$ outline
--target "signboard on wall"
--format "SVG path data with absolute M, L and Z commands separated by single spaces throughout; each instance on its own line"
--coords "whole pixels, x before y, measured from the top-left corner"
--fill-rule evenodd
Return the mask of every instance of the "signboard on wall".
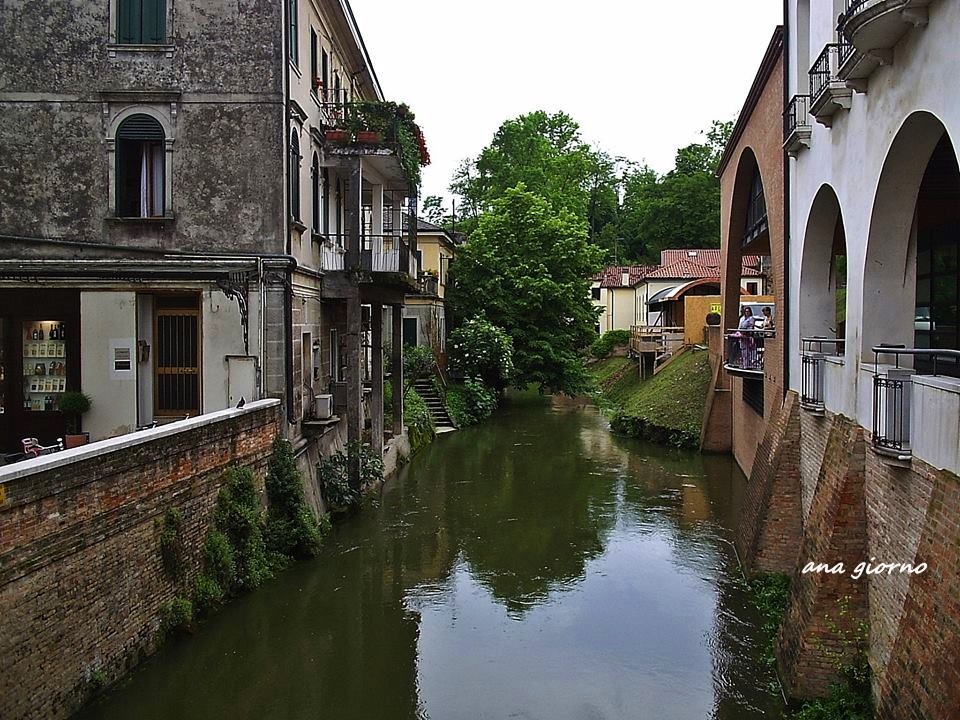
M 722 307 L 721 303 L 711 303 L 709 312 L 711 313 L 722 314 Z

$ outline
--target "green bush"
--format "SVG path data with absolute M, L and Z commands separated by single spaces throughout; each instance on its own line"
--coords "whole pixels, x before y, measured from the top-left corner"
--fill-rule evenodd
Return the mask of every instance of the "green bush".
M 232 549 L 226 534 L 212 528 L 207 537 L 203 549 L 205 568 L 210 577 L 218 584 L 225 593 L 230 591 L 235 584 L 236 568 Z
M 197 616 L 202 617 L 206 616 L 222 602 L 224 598 L 224 591 L 216 580 L 205 574 L 201 574 L 195 578 L 193 586 L 192 601 L 194 611 Z
M 461 384 L 454 384 L 447 388 L 445 400 L 447 409 L 454 423 L 459 427 L 464 427 L 482 422 L 490 416 L 498 403 L 498 395 L 496 391 L 488 387 L 481 380 L 468 378 Z
M 362 498 L 361 489 L 372 484 L 382 482 L 384 469 L 382 458 L 376 457 L 372 452 L 369 446 L 358 443 L 352 443 L 347 446 L 346 452 L 338 452 L 326 458 L 318 464 L 318 476 L 320 480 L 320 488 L 326 507 L 331 510 L 338 511 L 350 510 L 358 506 Z M 352 487 L 349 482 L 348 470 L 351 457 L 357 457 L 360 465 L 360 488 Z
M 432 377 L 436 370 L 436 359 L 431 348 L 424 346 L 410 346 L 404 348 L 403 358 L 404 364 L 404 376 L 406 383 L 406 392 L 409 392 L 410 387 L 419 380 Z
M 189 627 L 193 619 L 193 605 L 191 601 L 185 598 L 178 597 L 167 606 L 165 614 L 165 625 L 168 630 Z
M 409 436 L 412 454 L 416 452 L 431 441 L 436 434 L 436 430 L 433 418 L 421 396 L 414 390 L 410 390 L 405 401 L 404 412 L 405 422 L 409 429 Z
M 615 347 L 628 345 L 631 338 L 630 330 L 612 330 L 606 332 L 593 342 L 590 348 L 590 354 L 594 357 L 600 359 L 608 357 L 613 351 Z
M 467 321 L 450 335 L 450 360 L 453 367 L 467 377 L 480 378 L 486 385 L 498 389 L 505 388 L 514 374 L 513 355 L 513 340 L 504 330 L 483 319 L 472 319 Z
M 871 720 L 874 716 L 869 691 L 869 685 L 864 689 L 848 682 L 831 684 L 830 693 L 826 698 L 808 702 L 793 716 L 795 720 Z
M 273 451 L 268 467 L 265 483 L 269 506 L 266 531 L 267 544 L 270 550 L 291 557 L 307 557 L 316 555 L 320 548 L 321 538 L 318 524 L 305 501 L 302 476 L 296 466 L 291 443 L 278 435 L 273 444 Z
M 183 545 L 181 537 L 182 514 L 178 508 L 169 508 L 161 519 L 156 520 L 159 533 L 159 542 L 164 568 L 172 579 L 177 580 L 182 577 L 184 569 L 183 564 Z
M 235 584 L 238 589 L 247 590 L 255 588 L 272 575 L 267 558 L 260 507 L 253 474 L 249 469 L 232 467 L 226 471 L 226 483 L 220 490 L 214 517 L 216 527 L 227 536 L 233 557 L 235 570 Z

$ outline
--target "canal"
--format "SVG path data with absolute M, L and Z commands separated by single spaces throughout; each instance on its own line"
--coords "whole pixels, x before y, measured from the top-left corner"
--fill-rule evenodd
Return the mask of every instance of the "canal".
M 191 636 L 172 638 L 161 652 L 79 716 L 86 719 L 309 718 L 473 720 L 484 718 L 722 720 L 783 717 L 770 670 L 763 663 L 758 618 L 745 597 L 730 539 L 745 481 L 730 459 L 660 448 L 612 436 L 594 408 L 554 406 L 548 399 L 518 394 L 486 425 L 441 436 L 397 476 L 362 514 L 336 526 L 318 559 L 301 563 L 261 589 L 228 605 Z

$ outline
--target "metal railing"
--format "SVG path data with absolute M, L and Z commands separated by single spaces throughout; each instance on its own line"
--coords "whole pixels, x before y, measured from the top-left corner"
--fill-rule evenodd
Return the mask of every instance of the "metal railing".
M 418 273 L 417 260 L 405 236 L 397 234 L 367 234 L 361 235 L 359 253 L 359 268 L 368 272 L 398 272 L 417 277 Z M 333 234 L 327 236 L 334 245 L 321 248 L 321 268 L 325 270 L 344 270 L 350 255 L 349 249 L 350 245 L 349 236 L 344 234 Z
M 765 339 L 774 336 L 774 330 L 759 330 L 739 329 L 729 331 L 724 335 L 725 343 L 725 368 L 730 370 L 760 374 L 764 372 L 764 351 Z
M 875 369 L 873 381 L 874 394 L 873 403 L 873 444 L 878 450 L 906 458 L 911 452 L 911 400 L 914 370 L 900 366 L 901 356 L 932 359 L 933 376 L 938 375 L 938 360 L 943 361 L 949 359 L 951 363 L 960 363 L 960 350 L 946 349 L 922 349 L 899 346 L 880 345 L 871 348 L 875 355 Z M 894 367 L 886 369 L 885 374 L 880 373 L 880 356 L 894 355 L 895 361 Z
M 788 104 L 786 109 L 783 114 L 784 124 L 784 141 L 790 138 L 791 135 L 799 129 L 810 129 L 809 117 L 810 95 L 795 95 Z
M 832 346 L 835 355 L 843 355 L 844 349 L 844 340 L 835 338 L 817 337 L 802 338 L 801 359 L 802 372 L 801 379 L 801 392 L 800 405 L 806 409 L 817 412 L 821 412 L 825 409 L 824 392 L 825 364 L 828 353 L 824 353 L 824 345 Z
M 810 102 L 814 105 L 821 95 L 836 78 L 836 69 L 838 65 L 839 43 L 831 43 L 826 45 L 809 70 Z

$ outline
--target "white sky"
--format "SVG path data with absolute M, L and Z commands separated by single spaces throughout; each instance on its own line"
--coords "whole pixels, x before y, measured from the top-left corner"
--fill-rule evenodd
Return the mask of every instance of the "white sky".
M 583 138 L 593 145 L 664 172 L 672 168 L 676 149 L 701 139 L 699 133 L 715 119 L 732 119 L 740 110 L 773 31 L 783 18 L 781 0 L 596 0 L 575 3 L 564 0 L 351 0 L 351 5 L 387 99 L 408 103 L 423 129 L 433 161 L 424 171 L 421 196 L 444 194 L 460 160 L 478 155 L 504 120 L 535 110 L 566 111 L 580 124 Z

